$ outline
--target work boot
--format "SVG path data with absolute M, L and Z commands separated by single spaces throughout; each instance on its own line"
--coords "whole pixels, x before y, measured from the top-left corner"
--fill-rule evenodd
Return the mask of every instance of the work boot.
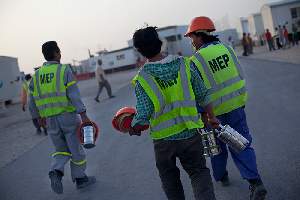
M 112 95 L 108 98 L 116 98 L 114 97 L 116 96 Z
M 222 177 L 220 181 L 221 181 L 222 185 L 222 186 L 226 187 L 230 185 L 229 176 L 228 178 L 228 173 L 226 170 L 226 172 L 223 177 Z
M 98 98 L 93 99 L 97 102 L 100 102 Z
M 250 200 L 264 200 L 267 193 L 267 191 L 264 186 L 262 182 L 261 183 L 255 184 L 250 184 L 249 188 L 250 190 Z
M 58 194 L 62 194 L 63 192 L 62 177 L 62 175 L 63 177 L 62 172 L 60 172 L 56 170 L 55 171 L 51 171 L 49 172 L 49 176 L 51 183 L 51 187 L 54 192 Z
M 76 180 L 76 185 L 77 189 L 81 189 L 93 184 L 96 182 L 96 178 L 93 176 L 86 176 L 82 178 L 78 178 L 74 179 Z
M 46 137 L 48 135 L 47 130 L 48 129 L 44 129 L 44 133 Z

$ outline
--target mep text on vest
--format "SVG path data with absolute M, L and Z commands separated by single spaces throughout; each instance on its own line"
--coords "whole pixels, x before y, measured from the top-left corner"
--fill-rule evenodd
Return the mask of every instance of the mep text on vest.
M 40 78 L 40 83 L 43 84 L 47 83 L 51 83 L 54 77 L 54 73 L 48 73 L 44 74 L 41 74 L 39 78 Z
M 223 55 L 217 57 L 213 59 L 208 61 L 210 67 L 212 72 L 215 73 L 228 67 L 229 60 L 229 56 L 227 54 L 223 54 Z
M 157 82 L 161 89 L 163 89 L 163 90 L 167 88 L 172 87 L 172 86 L 177 84 L 177 79 L 169 80 L 162 80 L 157 77 L 155 77 L 156 82 Z

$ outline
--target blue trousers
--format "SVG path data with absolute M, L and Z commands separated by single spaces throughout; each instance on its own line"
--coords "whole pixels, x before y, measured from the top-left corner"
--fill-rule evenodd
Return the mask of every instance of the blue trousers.
M 222 152 L 218 155 L 211 158 L 211 162 L 213 171 L 213 175 L 216 181 L 218 181 L 227 173 L 226 169 L 228 154 L 228 150 L 230 151 L 232 158 L 242 177 L 247 180 L 252 179 L 259 179 L 260 177 L 257 168 L 255 152 L 251 146 L 252 138 L 249 132 L 246 119 L 244 108 L 239 108 L 228 113 L 216 117 L 220 120 L 222 126 L 227 124 L 230 126 L 250 141 L 249 145 L 242 152 L 238 153 L 234 152 L 230 147 L 227 149 L 227 145 L 219 140 L 216 141 L 220 146 Z

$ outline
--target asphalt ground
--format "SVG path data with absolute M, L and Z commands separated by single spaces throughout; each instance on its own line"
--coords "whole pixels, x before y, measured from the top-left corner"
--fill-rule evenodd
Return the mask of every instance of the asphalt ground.
M 44 200 L 48 199 L 55 200 L 99 200 L 162 200 L 166 198 L 160 186 L 160 182 L 154 160 L 153 144 L 148 134 L 144 133 L 141 137 L 127 135 L 116 132 L 111 125 L 111 120 L 115 112 L 122 106 L 135 106 L 135 100 L 133 90 L 129 85 L 124 84 L 115 94 L 117 98 L 109 99 L 102 98 L 101 103 L 95 103 L 92 96 L 84 96 L 84 100 L 88 109 L 90 117 L 100 125 L 100 137 L 95 148 L 87 151 L 88 166 L 87 173 L 96 176 L 98 182 L 89 188 L 79 191 L 75 190 L 75 186 L 71 181 L 69 168 L 66 164 L 66 174 L 63 180 L 65 194 L 57 195 L 51 191 L 48 174 L 51 159 L 50 155 L 53 151 L 50 140 L 43 140 L 28 151 L 0 169 L 0 200 Z M 242 58 L 241 62 L 245 69 L 250 99 L 246 107 L 248 122 L 253 138 L 253 145 L 256 151 L 258 167 L 265 185 L 268 190 L 267 200 L 295 200 L 300 199 L 300 129 L 299 125 L 300 115 L 300 86 L 298 80 L 300 73 L 300 65 Z M 249 198 L 248 183 L 241 179 L 238 171 L 234 165 L 231 158 L 229 158 L 228 169 L 232 186 L 224 188 L 218 183 L 214 182 L 217 199 L 222 200 L 244 200 Z M 193 200 L 193 195 L 188 176 L 181 170 L 182 179 L 187 200 Z M 83 94 L 91 89 L 87 85 Z M 211 166 L 208 158 L 207 165 Z

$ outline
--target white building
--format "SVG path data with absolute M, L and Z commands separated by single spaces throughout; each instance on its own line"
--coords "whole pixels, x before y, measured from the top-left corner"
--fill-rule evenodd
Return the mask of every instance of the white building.
M 128 47 L 124 48 L 107 52 L 103 53 L 100 53 L 98 57 L 96 57 L 96 59 L 101 60 L 103 69 L 107 71 L 112 70 L 126 69 L 133 68 L 135 67 L 137 60 L 137 53 L 133 47 Z
M 102 64 L 102 68 L 107 72 L 113 71 L 117 71 L 121 69 L 125 69 L 134 68 L 136 64 L 138 57 L 138 55 L 133 47 L 128 47 L 124 48 L 111 51 L 104 51 L 98 52 L 98 56 L 96 56 L 80 61 L 80 65 L 78 72 L 81 73 L 88 73 L 95 72 L 97 66 L 98 60 L 100 60 Z
M 98 60 L 101 60 L 103 69 L 106 71 L 117 71 L 123 69 L 128 69 L 133 68 L 143 62 L 144 58 L 137 52 L 133 46 L 133 42 L 131 38 L 128 42 L 128 47 L 112 51 L 104 51 L 98 52 L 98 56 L 95 56 L 85 60 L 81 61 L 81 66 L 77 71 L 80 73 L 90 73 L 95 71 L 97 64 Z M 190 39 L 184 36 L 189 26 L 184 25 L 182 26 L 169 26 L 156 29 L 163 44 L 162 51 L 168 54 L 190 56 L 194 53 L 191 44 Z M 219 36 L 220 40 L 227 43 L 230 35 L 234 42 L 238 44 L 238 37 L 236 29 L 230 29 L 214 33 Z
M 0 71 L 1 69 L 0 78 L 0 104 L 3 104 L 4 102 L 11 101 L 15 102 L 19 100 L 19 96 L 20 94 L 22 81 L 17 58 L 5 56 L 0 56 Z
M 235 45 L 239 44 L 240 42 L 238 35 L 238 33 L 236 29 L 226 29 L 226 30 L 215 32 L 214 31 L 213 35 L 217 35 L 221 42 L 226 43 L 230 45 L 232 44 L 230 43 L 229 42 L 229 38 L 230 36 L 232 40 Z
M 300 1 L 298 0 L 284 0 L 286 1 L 275 2 L 277 3 L 272 3 L 264 5 L 261 9 L 261 12 L 263 20 L 264 27 L 265 29 L 269 29 L 273 35 L 275 31 L 275 27 L 279 25 L 283 26 L 284 25 L 286 26 L 289 32 L 291 32 L 292 28 L 292 24 L 296 24 L 298 27 L 298 31 L 300 31 L 299 29 L 300 25 Z
M 253 36 L 259 37 L 260 35 L 264 34 L 265 30 L 264 31 L 264 26 L 262 17 L 261 13 L 256 13 L 248 16 L 249 33 Z
M 242 33 L 249 33 L 249 23 L 247 18 L 241 17 L 240 20 L 242 31 Z

